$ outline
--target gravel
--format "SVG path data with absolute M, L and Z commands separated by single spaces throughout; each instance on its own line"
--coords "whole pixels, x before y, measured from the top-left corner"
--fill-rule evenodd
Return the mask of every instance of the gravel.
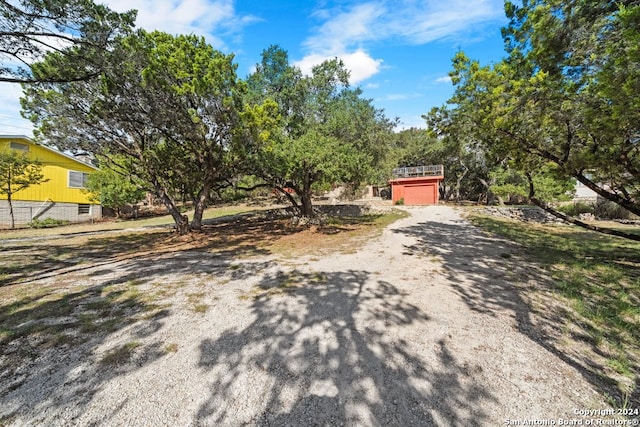
M 245 425 L 268 426 L 356 425 L 369 426 L 478 426 L 521 425 L 527 421 L 557 425 L 563 420 L 595 418 L 578 416 L 576 411 L 608 409 L 591 381 L 539 335 L 535 314 L 528 309 L 525 287 L 531 285 L 528 265 L 518 257 L 518 249 L 487 235 L 467 223 L 454 209 L 442 206 L 404 207 L 412 216 L 398 221 L 354 253 L 281 259 L 274 255 L 232 259 L 205 252 L 180 252 L 149 260 L 131 259 L 112 269 L 100 267 L 84 270 L 87 287 L 116 281 L 134 271 L 146 271 L 148 281 L 177 289 L 162 316 L 136 321 L 106 336 L 98 336 L 74 349 L 52 348 L 34 356 L 17 379 L 0 376 L 0 421 L 12 426 L 40 425 L 55 426 L 230 426 Z M 205 312 L 191 310 L 188 296 L 196 294 L 209 306 Z M 121 350 L 121 358 L 105 358 Z

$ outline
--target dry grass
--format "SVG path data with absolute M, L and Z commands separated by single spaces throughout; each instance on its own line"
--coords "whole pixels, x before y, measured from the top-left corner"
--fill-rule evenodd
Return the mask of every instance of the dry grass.
M 551 285 L 538 291 L 532 297 L 532 301 L 539 301 L 537 311 L 563 333 L 556 338 L 559 346 L 566 352 L 580 352 L 577 358 L 586 360 L 586 369 L 610 382 L 617 383 L 621 395 L 629 393 L 640 373 L 640 266 L 640 243 L 589 231 L 573 226 L 566 226 L 533 224 L 472 214 L 470 218 L 474 224 L 519 244 L 529 260 L 538 263 L 551 278 Z M 549 311 L 550 306 L 560 307 L 562 314 L 552 320 Z M 629 232 L 640 232 L 639 228 L 617 225 Z
M 120 220 L 121 219 L 107 219 L 92 223 L 85 223 L 73 224 L 50 228 L 37 229 L 23 228 L 13 230 L 5 229 L 0 229 L 0 240 L 33 238 L 44 237 L 68 237 L 72 238 L 74 234 L 111 231 L 130 229 L 135 229 L 144 227 L 167 226 L 172 226 L 174 222 L 170 215 L 163 215 L 149 218 Z M 236 205 L 232 206 L 227 206 L 210 208 L 205 211 L 203 218 L 205 220 L 266 209 L 268 206 L 260 207 L 244 205 Z M 193 215 L 193 211 L 184 212 L 190 219 Z
M 136 322 L 151 322 L 167 314 L 171 308 L 168 300 L 194 280 L 187 270 L 170 285 L 149 281 L 144 272 L 133 272 L 122 281 L 97 282 L 90 277 L 95 268 L 111 269 L 119 261 L 143 261 L 171 253 L 190 251 L 215 253 L 229 260 L 230 270 L 240 269 L 239 259 L 256 254 L 297 255 L 344 251 L 353 251 L 392 222 L 406 215 L 403 211 L 384 215 L 373 215 L 356 218 L 336 219 L 321 227 L 293 227 L 287 219 L 268 220 L 259 215 L 205 226 L 201 232 L 180 236 L 166 229 L 150 229 L 133 232 L 79 235 L 68 238 L 7 242 L 0 253 L 0 348 L 18 348 L 5 361 L 12 369 L 43 349 L 55 346 L 74 346 L 96 337 L 103 337 Z M 188 309 L 195 313 L 205 314 L 216 297 L 208 293 L 191 290 L 186 296 Z M 248 298 L 274 295 L 294 288 L 310 278 L 288 277 L 271 289 L 255 289 Z M 126 363 L 135 350 L 135 346 L 127 345 L 106 355 L 101 363 L 107 365 Z

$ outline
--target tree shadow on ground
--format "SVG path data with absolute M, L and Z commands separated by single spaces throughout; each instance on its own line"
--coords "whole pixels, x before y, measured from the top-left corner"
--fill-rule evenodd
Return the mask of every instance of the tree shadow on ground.
M 200 366 L 212 380 L 209 387 L 209 396 L 195 417 L 194 424 L 228 425 L 233 424 L 273 425 L 344 425 L 427 426 L 438 425 L 463 426 L 486 425 L 488 415 L 478 408 L 496 405 L 490 390 L 472 380 L 468 366 L 462 366 L 450 352 L 445 341 L 427 342 L 418 331 L 430 327 L 429 315 L 407 301 L 411 298 L 389 282 L 372 279 L 367 272 L 359 271 L 308 274 L 294 270 L 273 272 L 265 276 L 250 294 L 252 322 L 242 330 L 227 330 L 219 338 L 204 340 L 200 346 Z
M 160 256 L 191 251 L 195 252 L 218 253 L 222 258 L 255 256 L 270 254 L 273 245 L 284 238 L 299 235 L 304 239 L 309 227 L 292 226 L 289 218 L 278 217 L 272 218 L 255 214 L 227 218 L 209 222 L 204 225 L 201 231 L 180 235 L 168 230 L 155 228 L 142 231 L 123 233 L 107 233 L 100 235 L 76 236 L 66 241 L 56 240 L 31 240 L 6 244 L 0 251 L 0 287 L 18 284 L 55 277 L 63 274 L 78 273 L 87 270 L 94 270 L 98 266 L 104 266 L 105 270 L 116 268 L 120 261 L 156 256 Z M 329 225 L 313 231 L 319 236 L 347 233 L 358 227 L 372 226 L 377 216 L 368 215 L 361 218 L 347 218 L 340 221 L 343 226 Z
M 162 329 L 174 307 L 166 302 L 167 294 L 185 285 L 168 279 L 177 275 L 180 280 L 193 281 L 245 280 L 270 266 L 269 262 L 252 262 L 237 268 L 236 252 L 209 253 L 198 251 L 183 251 L 163 257 L 151 256 L 120 260 L 109 268 L 93 265 L 94 271 L 65 273 L 45 282 L 29 282 L 0 288 L 0 421 L 0 425 L 10 422 L 21 414 L 30 414 L 27 423 L 44 425 L 50 422 L 52 414 L 60 424 L 71 423 L 90 404 L 103 385 L 116 377 L 127 375 L 156 361 L 167 353 L 166 344 L 156 333 Z
M 125 347 L 112 349 L 113 354 L 121 354 L 118 358 L 103 358 L 93 353 L 97 348 L 106 344 L 113 335 L 136 324 L 132 339 L 149 336 L 161 328 L 168 312 L 158 305 L 144 301 L 138 293 L 122 288 L 110 288 L 107 283 L 62 293 L 54 289 L 39 289 L 28 295 L 0 305 L 0 363 L 3 367 L 0 377 L 0 424 L 8 423 L 14 418 L 37 408 L 38 417 L 46 414 L 53 408 L 59 409 L 67 407 L 77 410 L 88 404 L 104 382 L 116 376 L 125 374 L 133 369 L 133 354 L 128 354 Z M 135 359 L 149 364 L 162 355 L 160 342 L 155 342 L 140 349 Z M 28 424 L 42 424 L 36 419 L 29 420 Z
M 395 231 L 417 238 L 416 244 L 406 248 L 407 253 L 436 255 L 440 258 L 452 287 L 472 311 L 494 316 L 505 313 L 515 319 L 518 330 L 530 339 L 539 344 L 575 369 L 603 395 L 612 397 L 621 403 L 626 399 L 618 387 L 616 381 L 605 374 L 607 367 L 591 358 L 590 354 L 602 354 L 595 343 L 586 341 L 584 337 L 590 334 L 589 325 L 570 325 L 582 330 L 580 337 L 573 333 L 571 338 L 581 346 L 587 346 L 589 351 L 567 351 L 559 346 L 557 338 L 566 327 L 568 321 L 566 309 L 560 304 L 549 305 L 532 310 L 530 298 L 532 291 L 546 290 L 553 286 L 548 273 L 542 267 L 529 262 L 520 256 L 521 250 L 516 244 L 494 237 L 463 220 L 448 223 L 429 221 Z M 631 391 L 629 398 L 633 399 L 632 406 L 636 407 L 640 404 L 637 389 Z M 556 336 L 549 335 L 551 330 Z
M 31 240 L 14 244 L 6 244 L 0 252 L 0 287 L 55 277 L 62 274 L 76 273 L 102 266 L 109 268 L 120 261 L 189 251 L 198 251 L 219 254 L 224 257 L 242 257 L 269 254 L 268 246 L 284 236 L 301 232 L 304 229 L 287 226 L 286 221 L 245 217 L 235 219 L 231 219 L 204 226 L 202 231 L 181 236 L 171 231 L 156 229 L 129 233 L 107 234 L 99 237 L 89 236 L 81 236 L 65 241 Z

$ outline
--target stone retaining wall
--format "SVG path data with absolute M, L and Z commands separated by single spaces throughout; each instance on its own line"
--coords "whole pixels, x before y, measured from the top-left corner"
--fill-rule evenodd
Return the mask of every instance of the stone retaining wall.
M 548 223 L 563 223 L 564 221 L 536 206 L 520 206 L 516 207 L 508 206 L 491 206 L 481 208 L 481 212 L 491 216 L 507 218 L 519 220 L 527 222 Z

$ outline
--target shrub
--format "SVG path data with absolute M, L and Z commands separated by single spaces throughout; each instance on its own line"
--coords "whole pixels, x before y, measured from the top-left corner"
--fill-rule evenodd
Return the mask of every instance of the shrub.
M 594 214 L 595 210 L 594 204 L 585 202 L 576 202 L 574 203 L 564 204 L 559 206 L 558 209 L 559 211 L 564 213 L 569 216 L 576 217 L 582 214 Z
M 70 224 L 70 221 L 64 220 L 59 220 L 50 218 L 46 218 L 43 220 L 34 219 L 29 223 L 29 227 L 37 229 L 44 228 L 49 228 L 66 225 Z
M 632 219 L 638 219 L 633 214 L 619 205 L 613 202 L 606 200 L 608 201 L 600 201 L 595 205 L 594 215 L 599 218 L 606 219 L 621 219 L 625 220 Z
M 401 198 L 399 199 L 395 202 L 395 205 L 404 205 L 404 198 Z

